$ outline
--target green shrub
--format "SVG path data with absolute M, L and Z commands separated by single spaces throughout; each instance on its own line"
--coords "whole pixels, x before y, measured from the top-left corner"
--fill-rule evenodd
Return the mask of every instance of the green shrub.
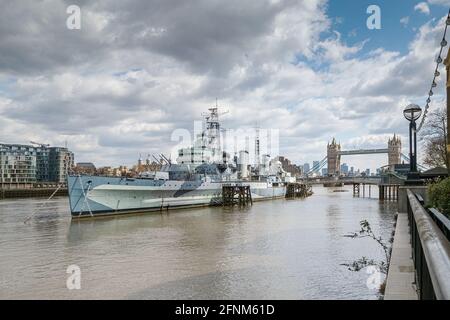
M 448 216 L 450 216 L 450 177 L 439 182 L 429 185 L 429 206 L 434 207 L 442 212 Z

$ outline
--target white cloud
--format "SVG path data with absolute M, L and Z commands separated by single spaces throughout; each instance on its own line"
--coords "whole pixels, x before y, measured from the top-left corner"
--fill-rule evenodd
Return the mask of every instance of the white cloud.
M 76 153 L 77 161 L 92 161 L 99 165 L 134 164 L 139 154 L 168 152 L 175 143 L 170 141 L 171 132 L 176 128 L 192 129 L 193 122 L 217 99 L 229 113 L 222 118 L 225 128 L 252 127 L 256 121 L 260 127 L 280 129 L 282 153 L 297 162 L 318 160 L 324 157 L 327 141 L 334 136 L 342 141 L 345 148 L 350 148 L 357 142 L 361 147 L 384 143 L 389 134 L 406 132 L 407 127 L 401 113 L 403 106 L 415 99 L 419 102 L 426 93 L 433 70 L 435 57 L 442 34 L 442 23 L 428 23 L 421 27 L 406 55 L 379 49 L 362 58 L 358 56 L 365 42 L 347 46 L 325 13 L 325 1 L 293 1 L 229 2 L 205 0 L 186 5 L 182 2 L 133 2 L 131 6 L 123 2 L 87 4 L 82 8 L 87 15 L 87 22 L 77 34 L 55 26 L 65 25 L 59 14 L 64 2 L 15 3 L 2 10 L 0 24 L 0 82 L 0 91 L 3 83 L 8 83 L 8 96 L 0 97 L 0 137 L 3 142 L 24 142 L 34 140 L 56 144 L 68 144 Z M 355 137 L 365 137 L 357 141 L 351 139 Z
M 405 27 L 409 24 L 410 17 L 408 16 L 406 16 L 400 19 L 400 23 Z
M 450 0 L 428 0 L 428 3 L 432 5 L 433 5 L 450 6 Z
M 414 8 L 414 10 L 419 11 L 427 15 L 431 14 L 430 13 L 430 9 L 427 3 L 425 2 L 419 2 Z

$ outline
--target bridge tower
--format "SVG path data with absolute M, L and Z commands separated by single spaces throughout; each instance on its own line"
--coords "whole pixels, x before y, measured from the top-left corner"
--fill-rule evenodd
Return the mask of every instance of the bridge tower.
M 395 133 L 393 138 L 388 140 L 388 161 L 389 169 L 390 171 L 394 171 L 396 163 L 397 164 L 401 164 L 401 149 L 402 149 L 400 136 L 399 138 Z
M 336 142 L 335 138 L 333 138 L 332 142 L 327 145 L 328 168 L 328 175 L 331 176 L 339 176 L 340 172 L 340 156 L 339 152 L 341 151 L 341 145 Z

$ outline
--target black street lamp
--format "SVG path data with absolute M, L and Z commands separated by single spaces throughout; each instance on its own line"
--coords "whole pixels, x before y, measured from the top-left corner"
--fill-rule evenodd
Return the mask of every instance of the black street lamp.
M 407 182 L 411 184 L 416 184 L 421 182 L 419 174 L 417 168 L 417 139 L 416 120 L 419 119 L 422 113 L 420 106 L 414 104 L 410 104 L 404 109 L 403 113 L 406 119 L 410 121 L 409 132 L 409 144 L 410 150 L 409 154 L 410 160 L 410 172 L 407 178 Z

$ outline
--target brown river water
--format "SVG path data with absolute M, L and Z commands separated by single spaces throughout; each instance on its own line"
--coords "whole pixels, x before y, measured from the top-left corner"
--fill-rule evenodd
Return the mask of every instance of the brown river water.
M 242 209 L 236 208 L 210 207 L 78 221 L 71 221 L 67 197 L 54 198 L 36 212 L 28 222 L 24 223 L 25 219 L 43 204 L 46 199 L 0 199 L 0 299 L 271 299 L 379 299 L 379 292 L 365 285 L 369 276 L 365 271 L 351 272 L 341 265 L 364 256 L 376 259 L 383 259 L 383 251 L 372 239 L 351 239 L 342 236 L 359 229 L 359 221 L 367 219 L 376 233 L 388 240 L 391 236 L 396 208 L 395 203 L 380 203 L 376 198 L 353 198 L 351 187 L 342 188 L 343 192 L 314 186 L 314 195 L 306 199 L 263 201 Z M 66 284 L 69 274 L 65 272 L 70 264 L 80 267 L 80 289 L 69 290 Z M 372 187 L 372 196 L 377 194 L 376 188 Z

